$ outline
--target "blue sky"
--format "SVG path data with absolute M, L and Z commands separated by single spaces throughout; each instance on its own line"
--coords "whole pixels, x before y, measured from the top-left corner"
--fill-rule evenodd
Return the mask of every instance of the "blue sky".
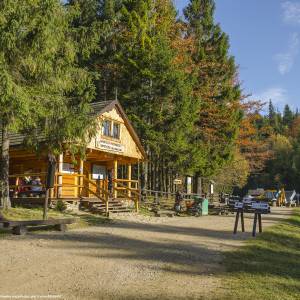
M 239 69 L 240 78 L 245 94 L 253 94 L 252 98 L 259 99 L 265 101 L 272 100 L 276 106 L 280 109 L 287 103 L 293 108 L 300 107 L 300 0 L 295 0 L 291 1 L 281 0 L 216 0 L 216 12 L 215 19 L 220 23 L 222 28 L 230 36 L 231 49 L 231 53 L 235 56 Z M 174 0 L 179 11 L 190 1 L 187 0 Z

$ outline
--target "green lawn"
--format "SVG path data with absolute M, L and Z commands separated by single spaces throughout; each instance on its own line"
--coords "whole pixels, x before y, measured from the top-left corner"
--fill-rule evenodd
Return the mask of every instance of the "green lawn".
M 250 299 L 254 300 L 259 299 L 281 299 L 300 299 L 300 214 L 298 209 L 292 218 L 282 223 L 267 229 L 266 232 L 253 239 L 247 241 L 241 249 L 226 254 L 225 260 L 226 272 L 223 277 L 224 294 L 219 298 L 224 299 Z
M 64 213 L 53 209 L 49 209 L 48 214 L 48 218 L 72 218 L 76 217 L 78 220 L 75 224 L 68 225 L 69 229 L 81 228 L 89 226 L 95 226 L 100 225 L 104 223 L 109 222 L 109 219 L 101 215 L 96 215 L 88 213 L 81 212 L 75 213 Z M 17 208 L 12 208 L 7 211 L 0 211 L 4 218 L 11 220 L 35 220 L 42 219 L 43 215 L 43 208 L 30 208 L 15 207 Z M 0 229 L 0 234 L 9 233 L 11 231 L 4 229 Z

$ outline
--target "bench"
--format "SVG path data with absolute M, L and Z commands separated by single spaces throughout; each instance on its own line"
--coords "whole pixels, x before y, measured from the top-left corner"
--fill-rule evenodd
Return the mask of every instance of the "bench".
M 27 228 L 28 226 L 32 227 L 37 226 L 54 226 L 55 229 L 59 231 L 66 231 L 67 227 L 66 225 L 68 224 L 72 224 L 76 222 L 76 218 L 67 218 L 65 219 L 58 219 L 38 220 L 17 221 L 4 220 L 0 220 L 0 223 L 3 223 L 3 227 L 6 228 L 12 228 L 12 233 L 16 235 L 25 235 L 27 232 Z

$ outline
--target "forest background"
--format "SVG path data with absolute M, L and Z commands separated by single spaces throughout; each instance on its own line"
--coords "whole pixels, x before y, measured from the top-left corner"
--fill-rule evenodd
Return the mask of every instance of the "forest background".
M 66 95 L 82 99 L 83 94 L 85 102 L 68 100 L 62 120 L 70 106 L 77 114 L 81 106 L 84 114 L 88 114 L 86 103 L 93 101 L 109 100 L 117 98 L 121 103 L 137 131 L 146 150 L 148 158 L 141 166 L 142 188 L 170 192 L 174 190 L 173 179 L 180 177 L 192 176 L 194 180 L 194 192 L 199 192 L 200 187 L 205 188 L 210 180 L 214 181 L 219 191 L 229 192 L 255 187 L 275 188 L 284 186 L 288 189 L 300 189 L 300 133 L 300 116 L 298 111 L 292 111 L 287 104 L 281 113 L 273 106 L 272 101 L 265 103 L 244 94 L 239 80 L 238 67 L 233 56 L 229 54 L 230 45 L 228 36 L 214 19 L 215 5 L 214 0 L 190 0 L 182 15 L 177 14 L 173 1 L 169 0 L 75 0 L 63 1 L 49 0 L 43 9 L 60 6 L 64 33 L 69 43 L 64 49 L 70 49 L 71 42 L 76 50 L 60 65 L 62 69 L 71 62 L 68 70 L 77 70 L 84 79 L 77 82 L 77 87 L 61 89 L 60 102 L 65 104 Z M 23 120 L 31 120 L 30 124 L 21 120 L 6 122 L 9 112 L 4 110 L 0 116 L 3 125 L 15 132 L 30 132 L 38 124 L 41 131 L 50 119 L 41 108 L 40 119 L 27 118 L 32 112 L 23 110 Z M 42 83 L 33 93 L 30 88 L 26 89 L 27 97 L 18 102 L 17 108 L 28 105 L 32 99 L 44 102 L 45 97 L 37 97 L 46 83 Z M 84 129 L 85 120 L 82 115 L 81 122 L 76 122 L 72 131 L 72 120 L 66 123 L 71 136 L 75 134 L 78 128 Z M 11 15 L 11 10 L 6 10 L 5 3 L 1 7 L 0 30 Z M 33 147 L 34 140 L 31 134 L 27 134 L 27 145 Z M 0 93 L 0 103 L 4 107 L 6 98 Z M 57 91 L 47 89 L 47 95 L 57 95 Z M 52 69 L 47 68 L 46 72 L 55 72 L 55 58 Z M 59 143 L 51 142 L 55 150 L 59 150 Z M 8 68 L 8 76 L 15 77 L 13 70 Z M 60 123 L 52 129 L 65 129 Z M 53 130 L 45 135 L 50 137 L 56 135 Z M 261 113 L 268 104 L 268 114 Z M 39 0 L 34 5 L 40 5 L 46 1 Z M 5 54 L 0 56 L 5 66 Z M 53 109 L 53 120 L 57 117 Z M 26 82 L 30 87 L 31 78 Z M 28 8 L 28 17 L 32 14 Z M 58 21 L 55 26 L 62 26 Z

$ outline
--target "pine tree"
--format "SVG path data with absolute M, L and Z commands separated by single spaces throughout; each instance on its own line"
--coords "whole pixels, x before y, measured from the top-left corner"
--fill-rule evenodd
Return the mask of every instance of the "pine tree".
M 272 102 L 272 100 L 269 100 L 268 115 L 269 121 L 271 125 L 274 125 L 275 124 L 276 114 L 275 108 Z
M 288 127 L 289 128 L 290 128 L 294 119 L 294 115 L 290 108 L 288 104 L 286 104 L 284 108 L 283 117 L 282 122 L 283 120 L 283 125 Z

